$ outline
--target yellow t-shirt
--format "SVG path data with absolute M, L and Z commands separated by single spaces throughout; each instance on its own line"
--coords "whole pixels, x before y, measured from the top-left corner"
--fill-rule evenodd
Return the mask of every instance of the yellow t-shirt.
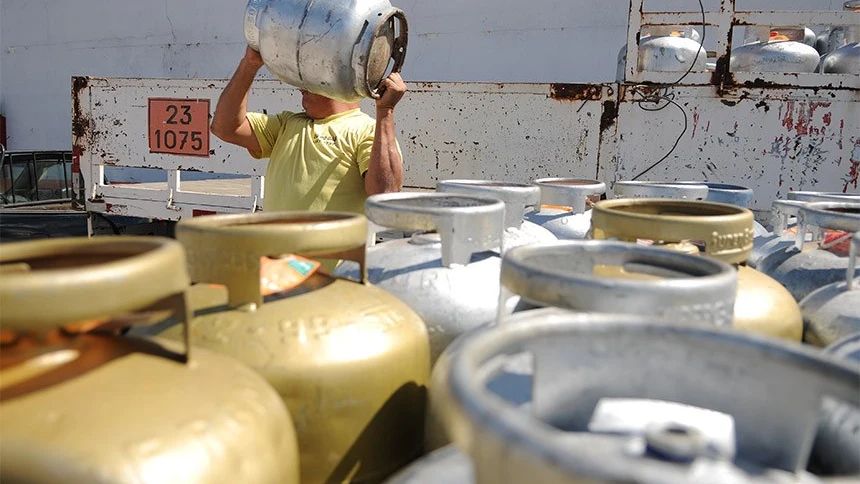
M 319 120 L 313 120 L 304 113 L 283 112 L 273 116 L 257 113 L 248 113 L 247 117 L 262 148 L 260 153 L 250 152 L 254 158 L 270 158 L 266 173 L 263 211 L 343 211 L 363 214 L 365 201 L 367 197 L 363 177 L 368 168 L 375 131 L 375 120 L 358 109 L 354 109 Z

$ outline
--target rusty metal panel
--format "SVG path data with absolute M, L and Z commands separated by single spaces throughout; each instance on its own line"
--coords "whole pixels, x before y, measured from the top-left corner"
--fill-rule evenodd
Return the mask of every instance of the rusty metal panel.
M 397 134 L 405 159 L 405 186 L 432 188 L 439 179 L 468 177 L 527 182 L 539 177 L 558 176 L 596 177 L 615 173 L 599 163 L 600 147 L 607 106 L 610 110 L 609 125 L 613 125 L 615 85 L 439 83 L 411 83 L 407 98 L 398 106 L 396 118 Z M 76 78 L 73 83 L 73 139 L 81 161 L 87 211 L 106 211 L 106 206 L 126 214 L 177 220 L 190 210 L 259 209 L 263 201 L 262 182 L 267 160 L 255 160 L 244 150 L 210 137 L 210 157 L 201 157 L 150 153 L 147 119 L 148 98 L 209 99 L 212 111 L 227 80 Z M 276 112 L 300 109 L 300 97 L 294 88 L 273 80 L 257 80 L 249 101 L 249 110 Z M 247 180 L 236 180 L 247 191 L 227 194 L 205 188 L 199 183 L 182 185 L 178 170 L 251 176 L 253 181 L 249 190 Z M 119 167 L 145 168 L 165 171 L 165 183 L 113 186 L 104 184 L 104 170 Z M 371 115 L 375 112 L 370 100 L 361 107 Z M 156 209 L 157 213 L 139 211 Z
M 648 180 L 699 180 L 743 185 L 755 189 L 753 209 L 768 212 L 772 200 L 784 196 L 789 190 L 816 190 L 858 193 L 858 169 L 860 165 L 860 96 L 857 91 L 813 89 L 739 89 L 717 95 L 715 86 L 673 87 L 674 100 L 681 108 L 671 104 L 657 112 L 643 110 L 637 100 L 647 96 L 653 88 L 645 86 L 625 86 L 619 107 L 616 180 L 632 180 L 668 152 L 684 127 L 684 112 L 687 117 L 687 130 L 671 156 L 639 179 Z M 643 104 L 647 108 L 654 108 L 653 104 Z
M 754 210 L 767 211 L 772 201 L 790 190 L 858 191 L 860 164 L 860 95 L 857 90 L 792 88 L 739 88 L 720 90 L 714 86 L 679 86 L 666 91 L 677 104 L 655 112 L 641 109 L 654 106 L 640 101 L 654 95 L 655 86 L 616 85 L 441 83 L 410 83 L 410 92 L 396 111 L 397 134 L 405 159 L 405 186 L 432 188 L 439 179 L 465 177 L 528 182 L 539 177 L 566 176 L 596 178 L 609 183 L 632 179 L 669 152 L 676 139 L 679 143 L 671 155 L 640 179 L 702 180 L 745 185 L 755 190 Z M 148 153 L 145 100 L 149 97 L 209 98 L 213 108 L 226 81 L 184 80 L 91 79 L 76 81 L 73 130 L 76 153 L 80 153 L 88 210 L 177 220 L 195 210 L 225 212 L 255 210 L 262 206 L 264 161 L 255 161 L 245 151 L 211 138 L 211 156 L 206 158 Z M 249 108 L 274 113 L 284 109 L 297 109 L 300 103 L 296 90 L 277 81 L 256 81 Z M 155 184 L 107 186 L 100 182 L 106 166 L 148 167 L 164 170 L 166 181 Z M 177 168 L 247 175 L 230 187 L 228 181 L 182 181 Z M 361 106 L 367 113 L 374 113 L 371 100 Z M 687 129 L 679 139 L 687 116 Z
M 209 158 L 150 153 L 148 138 L 148 121 L 147 102 L 149 98 L 170 98 L 209 99 L 212 112 L 222 90 L 226 85 L 226 80 L 103 78 L 75 78 L 87 80 L 78 81 L 77 89 L 86 90 L 88 106 L 82 106 L 79 112 L 74 112 L 73 127 L 86 127 L 87 133 L 83 141 L 95 164 L 107 166 L 120 166 L 166 170 L 177 169 L 229 174 L 252 175 L 265 175 L 266 161 L 250 159 L 245 150 L 220 142 L 215 136 L 211 137 L 210 154 Z M 298 103 L 299 95 L 291 90 L 282 89 L 277 81 L 264 81 L 259 83 L 249 104 L 250 109 L 279 110 Z M 233 161 L 238 158 L 244 161 L 238 164 Z M 273 89 L 278 95 L 272 99 Z

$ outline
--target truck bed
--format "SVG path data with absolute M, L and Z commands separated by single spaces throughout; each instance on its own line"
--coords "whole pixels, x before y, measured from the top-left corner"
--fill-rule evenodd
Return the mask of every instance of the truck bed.
M 252 182 L 252 178 L 237 178 L 235 179 L 218 179 L 187 181 L 182 181 L 180 186 L 183 192 L 204 193 L 204 194 L 221 195 L 244 196 L 251 192 Z M 168 183 L 166 182 L 157 182 L 139 183 L 131 185 L 137 189 L 160 190 L 168 190 Z

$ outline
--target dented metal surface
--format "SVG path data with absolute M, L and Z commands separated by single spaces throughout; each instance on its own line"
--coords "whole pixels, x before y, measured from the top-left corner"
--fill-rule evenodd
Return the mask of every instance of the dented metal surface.
M 857 192 L 860 167 L 860 91 L 853 89 L 678 86 L 671 88 L 675 104 L 656 112 L 643 110 L 655 105 L 643 101 L 661 92 L 659 86 L 620 84 L 517 84 L 409 82 L 410 91 L 396 114 L 397 135 L 404 155 L 405 186 L 433 188 L 439 180 L 455 178 L 491 179 L 524 182 L 547 177 L 596 178 L 612 186 L 616 180 L 629 180 L 668 153 L 687 122 L 687 128 L 672 153 L 641 180 L 699 180 L 748 186 L 756 191 L 751 208 L 764 215 L 773 201 L 791 190 Z M 106 212 L 106 201 L 115 213 L 175 220 L 192 216 L 192 211 L 238 212 L 256 210 L 262 205 L 262 181 L 267 161 L 252 159 L 246 151 L 211 138 L 209 158 L 149 153 L 147 134 L 147 97 L 209 99 L 213 109 L 227 80 L 184 80 L 75 78 L 73 131 L 76 152 L 80 155 L 88 211 Z M 294 89 L 275 80 L 256 81 L 248 109 L 273 113 L 300 107 L 299 95 Z M 159 169 L 163 178 L 160 184 L 103 185 L 103 173 L 120 167 Z M 189 171 L 244 176 L 244 180 L 182 183 Z M 373 114 L 373 103 L 367 100 L 362 109 Z M 215 188 L 233 183 L 233 189 Z

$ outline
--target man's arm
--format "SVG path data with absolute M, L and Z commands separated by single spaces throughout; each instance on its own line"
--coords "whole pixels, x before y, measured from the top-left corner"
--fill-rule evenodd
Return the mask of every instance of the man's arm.
M 219 98 L 210 128 L 211 133 L 223 141 L 243 147 L 254 153 L 259 153 L 262 149 L 247 118 L 247 101 L 251 85 L 258 71 L 264 64 L 259 52 L 247 47 L 246 52 L 232 78 Z
M 384 82 L 385 91 L 380 99 L 376 103 L 376 130 L 367 172 L 365 174 L 365 188 L 368 195 L 401 191 L 403 180 L 403 161 L 397 146 L 394 122 L 394 108 L 405 93 L 407 88 L 399 73 L 392 73 Z

